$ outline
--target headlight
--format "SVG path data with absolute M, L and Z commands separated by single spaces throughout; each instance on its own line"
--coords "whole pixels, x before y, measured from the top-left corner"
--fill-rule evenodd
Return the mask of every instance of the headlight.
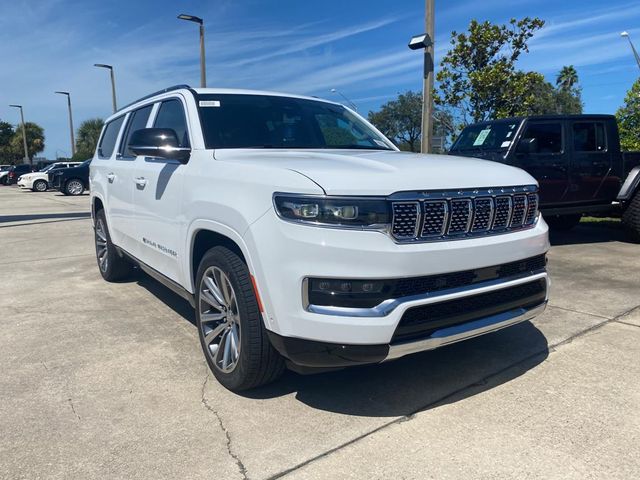
M 274 205 L 279 216 L 287 220 L 319 225 L 340 227 L 345 228 L 374 229 L 378 230 L 388 228 L 391 222 L 391 214 L 389 204 L 386 200 L 358 197 L 340 197 L 285 194 L 275 194 L 274 199 Z

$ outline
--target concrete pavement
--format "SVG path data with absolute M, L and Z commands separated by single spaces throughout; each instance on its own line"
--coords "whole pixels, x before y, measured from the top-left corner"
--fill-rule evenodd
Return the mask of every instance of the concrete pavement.
M 279 382 L 242 396 L 220 388 L 203 362 L 190 305 L 141 273 L 128 283 L 110 284 L 102 281 L 95 264 L 87 196 L 73 198 L 50 192 L 41 194 L 0 187 L 0 293 L 2 300 L 0 366 L 0 478 L 290 478 L 604 478 L 632 478 L 640 476 L 639 415 L 640 299 L 640 245 L 625 242 L 621 231 L 604 225 L 582 225 L 572 234 L 554 237 L 549 266 L 553 281 L 550 307 L 539 319 L 484 337 L 389 363 L 306 377 L 289 373 Z

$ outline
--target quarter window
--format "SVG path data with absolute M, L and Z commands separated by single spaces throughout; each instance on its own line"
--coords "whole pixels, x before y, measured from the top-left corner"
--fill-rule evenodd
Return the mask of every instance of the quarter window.
M 598 152 L 605 151 L 607 147 L 604 126 L 602 123 L 583 122 L 579 123 L 575 123 L 573 126 L 574 150 L 577 152 Z
M 546 154 L 551 154 L 560 153 L 562 150 L 562 127 L 560 123 L 541 123 L 537 124 L 529 124 L 526 129 L 521 141 L 535 138 L 537 146 L 536 151 L 531 153 Z
M 190 145 L 185 115 L 182 103 L 176 99 L 166 101 L 162 102 L 157 114 L 154 124 L 154 127 L 159 128 L 169 128 L 174 130 L 177 135 L 180 147 L 189 147 Z
M 128 158 L 133 158 L 137 155 L 129 149 L 130 140 L 133 133 L 137 130 L 145 128 L 153 106 L 152 104 L 134 111 L 130 115 L 123 141 L 121 143 L 120 150 L 120 154 Z
M 119 131 L 124 119 L 124 115 L 108 123 L 105 127 L 98 149 L 98 156 L 104 159 L 110 158 L 114 150 Z

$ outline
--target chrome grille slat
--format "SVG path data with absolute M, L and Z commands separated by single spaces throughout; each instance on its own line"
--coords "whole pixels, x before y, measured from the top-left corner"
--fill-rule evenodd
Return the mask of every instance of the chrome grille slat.
M 535 186 L 529 186 L 450 192 L 404 192 L 392 195 L 392 219 L 391 234 L 398 242 L 425 241 L 432 241 L 467 238 L 475 236 L 504 233 L 530 227 L 535 224 L 538 215 L 539 199 Z

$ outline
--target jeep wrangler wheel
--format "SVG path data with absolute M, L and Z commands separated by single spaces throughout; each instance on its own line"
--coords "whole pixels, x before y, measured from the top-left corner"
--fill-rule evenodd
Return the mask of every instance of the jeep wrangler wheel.
M 560 231 L 568 231 L 574 228 L 581 221 L 582 214 L 574 214 L 572 215 L 567 215 L 543 216 L 545 220 L 549 226 L 551 230 Z
M 112 282 L 124 279 L 131 273 L 132 267 L 131 263 L 126 259 L 119 255 L 111 240 L 107 226 L 105 214 L 103 210 L 99 210 L 96 215 L 95 224 L 95 240 L 96 256 L 99 270 L 103 278 L 107 281 Z
M 82 182 L 78 179 L 71 179 L 65 184 L 64 191 L 65 195 L 76 196 L 81 195 L 84 191 L 84 186 Z
M 196 303 L 197 324 L 201 343 L 208 365 L 219 382 L 229 390 L 238 391 L 254 388 L 275 381 L 284 372 L 284 360 L 270 344 L 247 266 L 240 257 L 225 247 L 215 247 L 207 251 L 200 263 L 196 279 L 197 288 Z
M 629 233 L 633 240 L 640 241 L 640 189 L 634 195 L 623 214 L 622 221 L 625 228 Z
M 37 180 L 33 183 L 32 188 L 33 192 L 44 192 L 48 189 L 48 185 L 46 181 L 44 180 Z

